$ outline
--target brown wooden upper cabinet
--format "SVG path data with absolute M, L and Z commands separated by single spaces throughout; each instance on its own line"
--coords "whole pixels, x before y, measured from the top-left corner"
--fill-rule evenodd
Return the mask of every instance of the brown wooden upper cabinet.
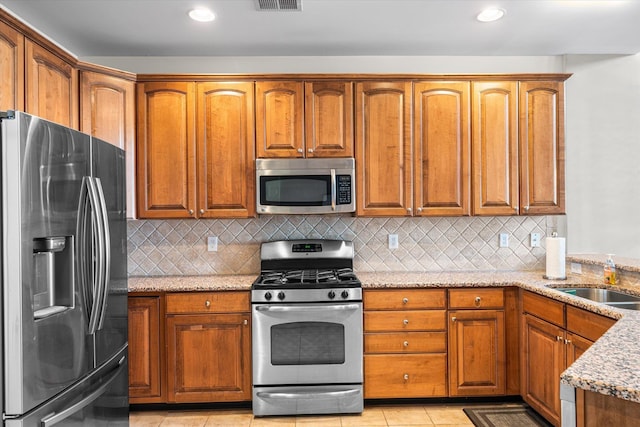
M 356 82 L 356 143 L 355 147 L 357 192 L 356 213 L 361 216 L 404 216 L 412 214 L 411 126 L 411 81 L 381 82 Z
M 290 157 L 294 158 L 311 157 L 353 157 L 353 82 L 339 81 L 257 81 L 256 86 L 256 137 L 257 157 Z
M 469 103 L 470 81 L 446 82 L 433 81 L 414 83 L 414 193 L 415 215 L 450 216 L 470 215 L 470 165 L 471 151 L 469 135 Z
M 473 215 L 515 215 L 519 214 L 518 167 L 518 120 L 517 116 L 518 96 L 516 81 L 484 81 L 482 82 L 472 82 L 472 124 L 473 134 L 472 138 L 473 160 Z
M 127 218 L 135 218 L 135 125 L 135 82 L 131 79 L 125 79 L 98 72 L 82 70 L 80 74 L 80 130 L 112 144 L 126 151 L 127 203 Z
M 24 35 L 10 26 L 0 21 L 0 59 L 0 76 L 3 76 L 0 80 L 0 111 L 11 110 L 24 110 Z
M 140 218 L 159 218 L 250 217 L 255 215 L 253 164 L 254 158 L 254 148 L 253 83 L 249 82 L 148 82 L 138 85 L 138 206 Z
M 78 128 L 78 83 L 77 70 L 69 63 L 62 58 L 52 53 L 38 44 L 27 39 L 25 43 L 26 78 L 25 83 L 25 92 L 26 96 L 25 111 L 30 114 L 76 129 Z
M 565 130 L 564 115 L 564 83 L 557 81 L 521 81 L 519 91 L 520 124 L 520 214 L 565 214 L 565 159 L 564 134 Z

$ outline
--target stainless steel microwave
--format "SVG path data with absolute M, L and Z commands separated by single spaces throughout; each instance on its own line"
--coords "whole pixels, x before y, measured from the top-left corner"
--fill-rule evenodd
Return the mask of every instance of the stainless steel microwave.
M 257 210 L 258 214 L 318 214 L 355 212 L 355 160 L 351 158 L 314 158 L 312 159 L 256 159 L 256 178 Z

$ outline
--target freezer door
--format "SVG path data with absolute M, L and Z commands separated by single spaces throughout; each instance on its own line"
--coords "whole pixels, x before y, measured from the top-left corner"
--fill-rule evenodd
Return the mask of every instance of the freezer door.
M 75 266 L 76 226 L 80 188 L 84 177 L 90 171 L 90 146 L 88 136 L 78 132 L 23 113 L 16 112 L 16 119 L 2 120 L 2 264 L 4 375 L 4 413 L 11 415 L 22 414 L 58 393 L 87 374 L 91 368 L 92 343 L 86 334 L 87 319 L 77 284 Z
M 114 426 L 120 426 L 124 427 L 129 425 L 128 412 L 128 380 L 127 347 L 126 345 L 102 366 L 92 372 L 78 383 L 50 401 L 20 417 L 5 420 L 5 427 L 23 427 L 40 426 L 45 427 L 62 426 L 66 427 L 75 426 L 109 427 Z
M 125 163 L 125 152 L 119 148 L 93 137 L 92 142 L 92 174 L 99 186 L 102 193 L 109 237 L 109 252 L 108 281 L 105 291 L 106 298 L 100 318 L 99 326 L 95 334 L 95 358 L 98 365 L 102 363 L 127 341 L 127 269 L 126 206 Z

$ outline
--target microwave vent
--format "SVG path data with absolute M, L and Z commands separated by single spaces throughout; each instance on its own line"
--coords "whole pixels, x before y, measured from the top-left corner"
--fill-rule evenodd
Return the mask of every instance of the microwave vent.
M 284 12 L 289 11 L 302 11 L 302 0 L 255 0 L 257 11 L 280 11 Z

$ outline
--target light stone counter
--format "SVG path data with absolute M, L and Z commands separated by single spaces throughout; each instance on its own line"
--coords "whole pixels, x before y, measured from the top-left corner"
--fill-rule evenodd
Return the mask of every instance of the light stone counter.
M 558 291 L 554 287 L 588 286 L 593 287 L 605 287 L 592 278 L 579 275 L 569 275 L 568 280 L 554 281 L 543 279 L 543 272 L 452 272 L 432 273 L 410 272 L 393 272 L 373 273 L 364 272 L 356 274 L 366 289 L 402 288 L 493 287 L 515 286 L 615 319 L 621 319 L 561 375 L 561 382 L 570 386 L 617 397 L 640 403 L 640 312 L 617 309 Z M 129 292 L 165 292 L 249 290 L 257 275 L 178 276 L 148 277 L 129 277 Z M 628 292 L 634 292 L 634 288 L 628 288 Z

